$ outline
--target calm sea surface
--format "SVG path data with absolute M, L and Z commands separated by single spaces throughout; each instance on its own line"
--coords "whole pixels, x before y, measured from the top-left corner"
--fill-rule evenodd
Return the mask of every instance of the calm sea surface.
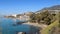
M 17 23 L 16 22 L 20 21 L 21 23 L 21 21 L 17 19 L 5 18 L 0 18 L 0 32 L 2 32 L 2 34 L 16 34 L 16 32 L 22 32 L 20 31 L 25 32 L 29 32 L 30 28 L 30 25 L 24 24 L 14 26 L 12 25 Z M 34 31 L 34 30 L 33 29 L 33 31 Z

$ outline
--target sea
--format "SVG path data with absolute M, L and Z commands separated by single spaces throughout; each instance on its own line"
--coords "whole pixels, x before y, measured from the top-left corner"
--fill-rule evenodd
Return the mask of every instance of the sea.
M 23 20 L 14 19 L 10 18 L 2 18 L 1 16 L 0 21 L 0 34 L 17 34 L 19 32 L 27 32 L 25 33 L 29 34 L 30 30 L 31 32 L 35 32 L 38 30 L 36 29 L 34 28 L 36 27 L 26 24 L 19 24 L 19 25 L 15 23 L 19 22 L 23 22 Z M 32 28 L 31 29 L 31 27 L 32 27 Z M 35 34 L 36 33 L 34 33 L 34 34 Z

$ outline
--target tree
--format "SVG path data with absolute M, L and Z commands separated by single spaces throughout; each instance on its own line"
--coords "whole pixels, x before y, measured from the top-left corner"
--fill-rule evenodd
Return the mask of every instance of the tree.
M 59 28 L 60 26 L 60 11 L 59 13 Z
M 53 19 L 53 15 L 52 17 L 51 12 L 50 14 L 48 10 L 45 11 L 41 13 L 41 18 L 40 16 L 41 20 L 42 20 L 46 23 L 44 24 L 49 24 L 47 25 L 51 24 L 51 20 Z
M 41 17 L 40 13 L 36 14 L 35 13 L 35 18 L 36 22 L 38 22 L 39 24 L 40 20 L 40 16 Z
M 35 22 L 35 13 L 31 13 L 29 14 L 30 18 L 30 22 Z
M 30 14 L 30 21 L 38 23 L 41 23 L 41 21 L 45 21 L 43 22 L 48 25 L 51 24 L 51 20 L 53 19 L 53 15 L 50 13 L 49 12 L 47 9 L 46 11 L 44 11 L 40 13 L 35 14 L 35 13 Z

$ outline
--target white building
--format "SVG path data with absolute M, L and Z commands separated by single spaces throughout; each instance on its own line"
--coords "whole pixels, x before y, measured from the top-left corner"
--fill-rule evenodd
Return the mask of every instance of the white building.
M 14 15 L 9 15 L 12 16 L 17 17 L 16 14 L 12 14 Z
M 17 17 L 19 20 L 26 20 L 26 21 L 30 19 L 30 17 L 28 15 L 24 14 L 18 14 Z
M 60 11 L 60 10 L 47 10 L 52 14 L 58 14 Z
M 30 19 L 29 16 L 25 15 L 21 15 L 20 18 L 20 20 L 26 20 L 26 21 Z

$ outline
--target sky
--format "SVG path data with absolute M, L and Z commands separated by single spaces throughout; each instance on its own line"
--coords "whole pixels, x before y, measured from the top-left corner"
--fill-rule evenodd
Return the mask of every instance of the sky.
M 42 9 L 43 8 L 52 6 L 56 5 L 60 5 L 60 0 L 0 0 L 0 15 L 4 15 L 17 14 L 21 14 L 27 12 L 35 12 Z

